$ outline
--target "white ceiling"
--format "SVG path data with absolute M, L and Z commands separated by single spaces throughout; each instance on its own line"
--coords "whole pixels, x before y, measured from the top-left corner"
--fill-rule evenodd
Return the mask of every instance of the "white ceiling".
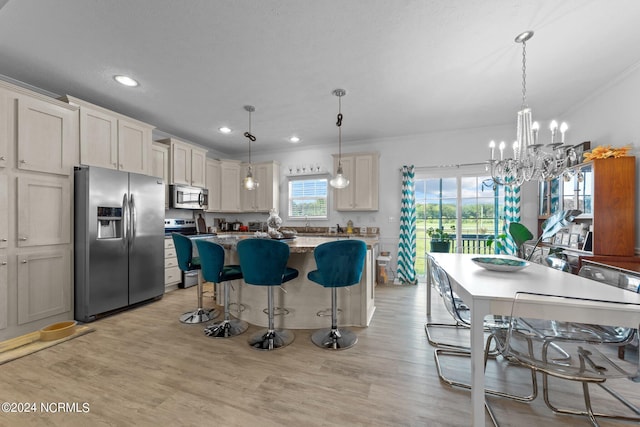
M 536 34 L 527 44 L 527 95 L 536 119 L 558 117 L 640 62 L 640 0 L 233 0 L 14 0 L 0 1 L 0 74 L 54 93 L 75 96 L 155 125 L 160 130 L 233 156 L 247 151 L 247 141 L 241 134 L 248 129 L 248 115 L 242 106 L 255 105 L 251 128 L 257 139 L 252 150 L 294 149 L 286 139 L 294 134 L 303 139 L 299 146 L 337 144 L 336 116 L 339 101 L 331 93 L 336 87 L 348 90 L 342 101 L 344 143 L 364 140 L 512 123 L 521 101 L 521 46 L 512 41 L 517 34 L 530 28 Z M 132 75 L 142 83 L 135 89 L 121 87 L 111 78 L 116 74 Z M 231 135 L 222 135 L 216 130 L 226 124 L 235 130 Z

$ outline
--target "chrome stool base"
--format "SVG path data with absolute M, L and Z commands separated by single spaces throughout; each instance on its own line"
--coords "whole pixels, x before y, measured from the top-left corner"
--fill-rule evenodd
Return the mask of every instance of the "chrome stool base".
M 211 325 L 206 327 L 204 331 L 206 336 L 217 338 L 224 338 L 233 337 L 241 334 L 245 332 L 248 328 L 248 323 L 244 321 L 237 319 L 233 319 L 229 320 L 223 320 L 222 322 Z
M 295 337 L 291 331 L 285 330 L 270 330 L 266 329 L 258 332 L 251 336 L 248 342 L 250 346 L 257 350 L 267 351 L 282 348 L 292 343 Z
M 358 339 L 357 335 L 353 332 L 347 329 L 332 329 L 328 328 L 319 330 L 313 333 L 311 337 L 312 342 L 317 346 L 325 349 L 336 350 L 348 349 L 356 344 Z
M 180 322 L 188 324 L 195 324 L 204 323 L 212 320 L 218 317 L 220 313 L 215 309 L 205 309 L 199 308 L 192 312 L 188 312 L 183 314 L 180 318 Z

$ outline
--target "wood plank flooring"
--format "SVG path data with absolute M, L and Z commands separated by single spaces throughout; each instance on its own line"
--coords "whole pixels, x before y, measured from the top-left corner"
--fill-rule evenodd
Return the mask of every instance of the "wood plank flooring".
M 203 335 L 203 325 L 185 325 L 178 322 L 179 315 L 193 307 L 196 300 L 195 287 L 171 292 L 159 301 L 94 322 L 95 332 L 0 366 L 0 402 L 55 402 L 88 404 L 88 412 L 26 413 L 0 413 L 0 426 L 201 426 L 461 426 L 470 425 L 470 392 L 440 384 L 433 361 L 433 349 L 428 343 L 423 328 L 425 320 L 425 284 L 416 286 L 377 286 L 376 291 L 376 312 L 369 328 L 352 328 L 359 335 L 359 342 L 351 349 L 335 352 L 321 350 L 310 342 L 311 330 L 297 330 L 294 344 L 273 352 L 257 352 L 247 345 L 247 337 L 259 328 L 252 325 L 247 333 L 230 339 L 213 339 Z M 579 417 L 553 415 L 540 399 L 528 405 L 498 398 L 489 399 L 502 426 L 588 426 L 587 420 Z M 494 367 L 488 375 L 498 386 L 526 381 L 528 373 Z M 447 374 L 462 379 L 468 374 L 468 358 L 451 358 L 446 363 Z M 577 387 L 560 386 L 559 401 L 580 404 L 581 396 Z M 636 403 L 640 403 L 640 385 L 626 381 L 623 385 Z M 440 302 L 434 297 L 434 319 L 449 320 Z M 598 396 L 596 400 L 607 407 L 611 399 Z M 631 425 L 602 420 L 602 426 Z M 461 332 L 461 339 L 469 339 Z

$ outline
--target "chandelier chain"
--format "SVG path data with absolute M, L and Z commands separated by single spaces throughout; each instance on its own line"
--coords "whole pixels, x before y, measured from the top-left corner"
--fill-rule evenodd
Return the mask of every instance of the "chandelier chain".
M 527 104 L 526 103 L 526 41 L 523 41 L 522 44 L 522 109 L 526 108 Z

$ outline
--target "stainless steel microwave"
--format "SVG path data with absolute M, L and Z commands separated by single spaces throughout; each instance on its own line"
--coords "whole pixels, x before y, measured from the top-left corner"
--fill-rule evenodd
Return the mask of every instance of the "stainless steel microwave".
M 208 208 L 208 190 L 200 188 L 177 185 L 170 185 L 169 200 L 171 208 L 188 209 L 201 209 L 203 210 Z

